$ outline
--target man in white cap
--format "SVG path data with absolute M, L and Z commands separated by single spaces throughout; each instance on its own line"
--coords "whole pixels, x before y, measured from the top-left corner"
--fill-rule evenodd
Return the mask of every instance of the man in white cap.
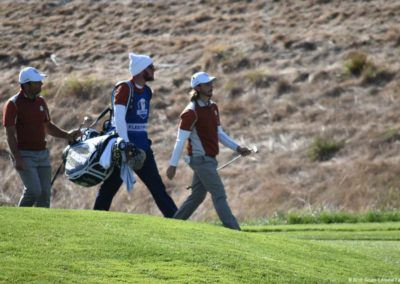
M 21 88 L 18 94 L 10 98 L 3 107 L 3 125 L 6 130 L 7 139 L 10 150 L 13 163 L 24 185 L 24 190 L 18 205 L 25 206 L 50 207 L 51 191 L 51 167 L 49 159 L 49 152 L 46 148 L 46 133 L 52 136 L 65 139 L 71 142 L 80 135 L 80 130 L 72 130 L 68 132 L 58 127 L 51 121 L 47 105 L 43 97 L 39 95 L 42 87 L 42 82 L 46 76 L 33 67 L 27 67 L 22 69 L 19 75 L 19 81 Z
M 207 192 L 211 194 L 213 203 L 218 215 L 224 226 L 231 229 L 240 230 L 240 227 L 228 204 L 224 186 L 217 171 L 217 162 L 216 157 L 219 152 L 219 142 L 243 156 L 249 155 L 251 152 L 248 148 L 240 146 L 224 132 L 220 124 L 219 111 L 216 103 L 211 100 L 213 93 L 213 82 L 216 78 L 204 72 L 198 72 L 193 75 L 191 81 L 192 92 L 190 102 L 186 107 L 180 116 L 181 120 L 174 149 L 166 173 L 167 177 L 172 180 L 175 176 L 179 158 L 183 150 L 186 140 L 189 142 L 187 146 L 188 154 L 190 159 L 189 165 L 194 172 L 192 183 L 192 193 L 186 200 L 174 215 L 174 218 L 187 220 L 197 208 L 205 199 Z
M 131 142 L 146 153 L 146 159 L 141 170 L 135 170 L 135 172 L 147 187 L 161 212 L 166 217 L 172 217 L 175 213 L 177 208 L 174 202 L 167 192 L 158 170 L 151 147 L 151 141 L 148 137 L 147 129 L 150 110 L 150 101 L 152 97 L 152 91 L 145 83 L 154 80 L 154 74 L 155 70 L 152 59 L 148 56 L 131 53 L 129 55 L 130 61 L 129 66 L 129 70 L 132 76 L 130 80 L 124 81 L 117 83 L 113 93 L 113 111 L 112 124 L 119 136 L 127 142 Z M 113 173 L 102 184 L 99 189 L 94 206 L 94 210 L 109 210 L 114 196 L 117 192 L 122 184 L 122 180 L 120 176 L 120 168 L 114 167 Z

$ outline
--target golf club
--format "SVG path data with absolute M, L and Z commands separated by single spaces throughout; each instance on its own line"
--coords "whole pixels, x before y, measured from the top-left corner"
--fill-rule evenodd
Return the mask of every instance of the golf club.
M 234 162 L 241 157 L 243 156 L 239 154 L 239 155 L 236 156 L 232 159 L 223 165 L 221 165 L 221 166 L 217 168 L 217 172 L 218 171 L 226 167 Z M 256 153 L 258 152 L 257 146 L 253 145 L 250 150 L 251 152 Z M 186 187 L 187 190 L 193 187 L 191 186 L 193 185 L 190 185 Z M 197 184 L 196 182 L 195 186 Z
M 85 116 L 82 123 L 80 125 L 78 129 L 81 130 L 85 124 L 89 119 L 89 117 L 87 116 Z
M 95 121 L 90 124 L 88 128 L 92 128 L 95 127 L 102 117 L 103 118 L 109 111 L 111 114 L 112 110 L 110 107 L 107 107 L 107 108 L 102 111 L 102 112 Z

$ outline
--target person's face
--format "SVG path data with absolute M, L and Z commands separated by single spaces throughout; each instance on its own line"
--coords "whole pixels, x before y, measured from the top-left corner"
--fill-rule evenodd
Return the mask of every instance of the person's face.
M 146 82 L 147 81 L 154 81 L 154 78 L 155 68 L 153 64 L 149 65 L 144 71 L 143 76 Z
M 30 82 L 26 83 L 23 85 L 23 89 L 26 94 L 31 97 L 35 97 L 40 94 L 42 87 L 42 85 L 43 83 L 39 81 L 40 82 Z
M 205 96 L 209 98 L 211 98 L 213 94 L 213 82 L 211 81 L 212 82 L 204 83 L 197 85 L 195 89 L 198 91 L 200 95 Z

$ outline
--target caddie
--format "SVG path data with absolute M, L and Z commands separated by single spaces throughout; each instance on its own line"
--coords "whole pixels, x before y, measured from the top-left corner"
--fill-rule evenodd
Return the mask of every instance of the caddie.
M 174 202 L 167 192 L 158 170 L 147 131 L 150 111 L 150 103 L 153 93 L 147 83 L 154 80 L 154 74 L 155 70 L 152 59 L 148 56 L 139 54 L 129 53 L 129 70 L 132 76 L 130 80 L 119 82 L 114 92 L 112 104 L 113 108 L 112 125 L 115 129 L 119 137 L 123 138 L 125 142 L 133 143 L 137 147 L 145 151 L 146 158 L 141 169 L 134 171 L 137 175 L 146 186 L 150 192 L 158 207 L 165 217 L 172 217 L 175 213 L 177 208 Z M 114 196 L 117 192 L 122 184 L 121 173 L 119 167 L 114 167 L 112 174 L 103 182 L 98 191 L 94 206 L 94 210 L 109 210 Z

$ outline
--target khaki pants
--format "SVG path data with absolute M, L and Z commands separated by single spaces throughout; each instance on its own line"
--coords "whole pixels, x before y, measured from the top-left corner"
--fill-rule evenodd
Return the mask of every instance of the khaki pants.
M 210 192 L 215 209 L 220 219 L 224 226 L 236 230 L 240 230 L 240 227 L 235 217 L 234 217 L 228 204 L 224 186 L 217 171 L 217 166 L 218 164 L 215 158 L 206 156 L 190 157 L 190 166 L 194 172 L 192 183 L 192 193 L 186 200 L 174 215 L 174 218 L 187 220 L 197 208 L 205 199 L 207 192 Z
M 20 151 L 21 156 L 25 163 L 26 167 L 24 171 L 17 171 L 24 185 L 24 190 L 18 205 L 22 207 L 27 207 L 35 205 L 38 207 L 43 207 L 50 208 L 51 188 L 51 167 L 49 159 L 49 153 L 47 149 L 42 151 Z

